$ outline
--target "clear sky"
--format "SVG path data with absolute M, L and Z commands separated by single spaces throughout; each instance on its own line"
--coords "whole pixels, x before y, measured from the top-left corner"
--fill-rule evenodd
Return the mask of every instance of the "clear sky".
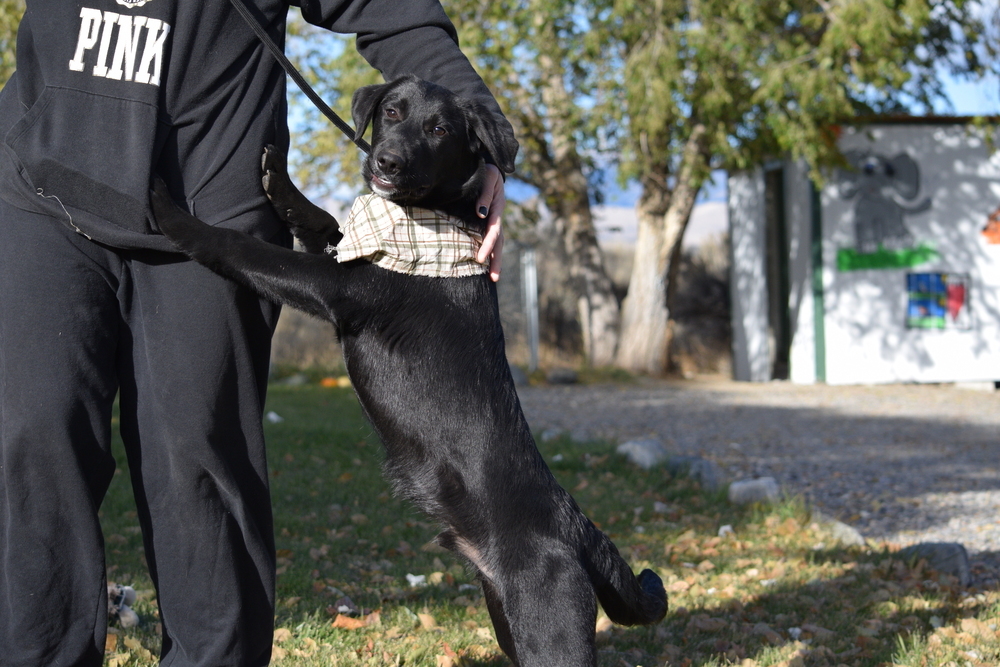
M 946 79 L 946 92 L 954 107 L 953 113 L 960 115 L 1000 115 L 1000 79 L 995 74 L 976 82 L 968 82 L 951 79 Z M 935 110 L 939 113 L 951 113 L 944 104 L 939 104 Z

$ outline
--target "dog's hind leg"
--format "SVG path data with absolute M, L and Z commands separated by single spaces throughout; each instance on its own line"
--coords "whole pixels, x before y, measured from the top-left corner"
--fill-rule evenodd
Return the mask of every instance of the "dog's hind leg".
M 337 246 L 342 237 L 338 222 L 330 213 L 310 202 L 300 190 L 292 183 L 287 171 L 286 155 L 270 144 L 264 150 L 262 157 L 262 185 L 277 214 L 290 228 L 307 252 L 314 254 L 328 252 L 328 248 Z
M 597 606 L 589 578 L 574 555 L 559 551 L 547 552 L 543 550 L 537 562 L 492 580 L 482 577 L 484 594 L 500 647 L 518 667 L 591 667 L 596 664 L 595 629 Z
M 505 613 L 502 599 L 492 582 L 484 576 L 480 580 L 488 610 L 493 624 L 497 642 L 500 647 L 515 665 L 520 665 L 517 656 L 516 649 L 509 622 Z

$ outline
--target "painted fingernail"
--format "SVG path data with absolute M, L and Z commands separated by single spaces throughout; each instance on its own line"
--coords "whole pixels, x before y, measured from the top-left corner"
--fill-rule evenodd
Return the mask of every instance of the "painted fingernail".
M 480 206 L 478 210 L 478 212 L 479 216 L 484 218 L 487 216 L 488 212 L 488 208 L 485 206 Z

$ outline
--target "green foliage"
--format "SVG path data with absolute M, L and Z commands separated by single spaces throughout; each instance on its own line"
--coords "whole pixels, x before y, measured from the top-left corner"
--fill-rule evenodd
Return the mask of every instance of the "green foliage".
M 289 167 L 293 178 L 302 186 L 319 195 L 329 195 L 340 185 L 351 187 L 360 192 L 362 187 L 359 167 L 362 155 L 359 149 L 317 109 L 291 81 L 289 85 L 290 110 L 289 117 L 292 140 Z M 357 52 L 350 37 L 332 33 L 306 23 L 297 10 L 289 10 L 287 54 L 313 88 L 341 118 L 351 122 L 350 104 L 353 92 L 362 86 L 381 82 L 381 77 Z
M 25 9 L 24 0 L 0 0 L 0 89 L 6 82 L 15 69 L 15 52 L 17 28 Z
M 630 140 L 624 158 L 624 176 L 637 178 L 659 164 L 676 165 L 681 146 L 698 123 L 707 126 L 709 139 L 705 151 L 716 167 L 745 168 L 782 154 L 805 159 L 814 167 L 837 163 L 836 125 L 861 117 L 930 107 L 934 101 L 943 97 L 940 65 L 948 63 L 953 73 L 974 76 L 996 65 L 994 47 L 984 36 L 979 2 L 972 0 L 780 0 L 736 4 L 726 0 L 617 0 L 606 29 L 621 43 Z

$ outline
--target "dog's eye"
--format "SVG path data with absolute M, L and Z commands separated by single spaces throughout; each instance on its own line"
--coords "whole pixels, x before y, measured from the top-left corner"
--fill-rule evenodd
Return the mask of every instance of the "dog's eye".
M 447 134 L 447 130 L 444 128 L 439 126 L 435 126 L 432 130 L 432 134 L 438 137 L 444 136 Z
M 385 116 L 391 119 L 399 119 L 399 114 L 397 110 L 393 108 L 385 108 Z

